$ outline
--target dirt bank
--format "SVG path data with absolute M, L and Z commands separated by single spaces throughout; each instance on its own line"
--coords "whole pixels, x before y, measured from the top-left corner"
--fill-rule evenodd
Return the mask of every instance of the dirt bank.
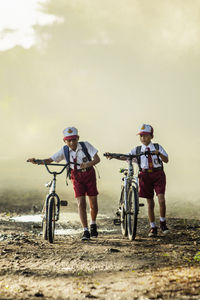
M 57 235 L 54 245 L 42 240 L 39 225 L 34 223 L 12 222 L 9 215 L 1 215 L 0 228 L 0 299 L 83 299 L 87 298 L 108 299 L 200 299 L 200 258 L 198 254 L 200 242 L 200 224 L 197 220 L 175 219 L 169 219 L 170 234 L 166 238 L 160 234 L 156 239 L 147 238 L 148 224 L 146 219 L 139 219 L 139 228 L 136 240 L 131 242 L 121 236 L 119 227 L 114 227 L 110 218 L 99 218 L 99 238 L 86 242 L 81 242 L 79 234 L 67 235 Z M 78 228 L 78 223 L 59 224 L 63 228 Z

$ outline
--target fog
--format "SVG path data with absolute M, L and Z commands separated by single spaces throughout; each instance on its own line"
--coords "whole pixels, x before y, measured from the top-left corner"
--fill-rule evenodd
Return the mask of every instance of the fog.
M 155 134 L 153 141 L 161 144 L 169 155 L 169 162 L 165 167 L 167 178 L 167 188 L 166 199 L 171 211 L 176 207 L 177 214 L 184 206 L 186 216 L 189 207 L 195 215 L 199 204 L 199 170 L 200 160 L 198 148 L 200 140 L 199 134 L 200 90 L 199 84 L 200 72 L 200 15 L 200 1 L 183 1 L 111 0 L 68 0 L 42 1 L 38 9 L 41 13 L 51 16 L 51 22 L 35 22 L 32 27 L 33 43 L 25 46 L 22 41 L 12 47 L 0 51 L 0 115 L 1 137 L 0 157 L 1 173 L 0 184 L 1 190 L 36 191 L 44 193 L 43 183 L 50 178 L 42 166 L 36 166 L 26 163 L 28 157 L 47 158 L 63 147 L 62 130 L 68 126 L 76 126 L 79 130 L 80 140 L 88 141 L 98 149 L 101 161 L 98 167 L 101 177 L 98 181 L 100 196 L 100 206 L 109 209 L 115 208 L 120 188 L 120 179 L 119 168 L 125 164 L 118 161 L 107 161 L 103 156 L 104 151 L 117 152 L 127 152 L 140 143 L 136 134 L 140 125 L 144 123 L 152 124 Z M 64 175 L 59 181 L 58 188 L 63 194 L 73 196 L 72 185 L 65 187 Z M 9 34 L 9 24 L 0 33 Z

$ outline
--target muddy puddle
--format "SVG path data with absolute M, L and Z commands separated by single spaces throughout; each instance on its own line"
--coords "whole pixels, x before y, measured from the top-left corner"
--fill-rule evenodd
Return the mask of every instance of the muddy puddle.
M 78 214 L 73 212 L 64 212 L 66 213 L 62 213 L 59 220 L 56 224 L 55 235 L 79 235 L 82 233 L 82 229 L 80 226 L 80 222 Z M 10 216 L 9 221 L 19 223 L 30 223 L 32 226 L 32 228 L 42 228 L 42 214 L 23 214 L 25 215 L 20 215 L 11 217 Z M 113 233 L 119 231 L 115 228 L 107 228 L 105 223 L 99 230 L 99 233 Z M 99 214 L 98 219 L 101 220 L 106 220 L 110 218 L 107 215 Z M 42 231 L 41 230 L 38 234 L 42 235 Z M 89 216 L 88 214 L 88 218 L 89 220 Z

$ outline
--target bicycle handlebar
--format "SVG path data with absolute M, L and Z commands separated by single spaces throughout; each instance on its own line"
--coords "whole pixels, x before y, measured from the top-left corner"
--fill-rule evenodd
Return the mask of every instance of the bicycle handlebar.
M 35 163 L 39 165 L 45 165 L 45 166 L 47 170 L 50 174 L 54 174 L 58 175 L 60 174 L 71 164 L 75 165 L 80 166 L 80 164 L 72 162 L 68 162 L 67 164 L 63 164 L 49 163 L 45 163 L 44 160 L 37 159 L 36 161 L 35 159 Z M 48 167 L 49 165 L 54 166 L 61 166 L 63 167 L 61 171 L 60 172 L 50 171 L 49 167 Z
M 131 160 L 134 158 L 140 157 L 140 156 L 144 155 L 146 156 L 150 154 L 151 155 L 155 155 L 155 152 L 153 151 L 146 151 L 144 152 L 143 152 L 139 154 L 134 155 L 130 154 L 113 153 L 104 153 L 103 155 L 106 157 L 116 158 L 120 158 L 124 157 Z

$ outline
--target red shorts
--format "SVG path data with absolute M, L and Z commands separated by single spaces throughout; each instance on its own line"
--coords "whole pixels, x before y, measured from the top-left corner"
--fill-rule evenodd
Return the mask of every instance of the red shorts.
M 75 174 L 74 170 L 72 170 L 71 175 L 71 177 L 76 198 L 79 197 L 87 195 L 90 196 L 97 196 L 98 194 L 98 192 L 96 184 L 96 174 L 94 169 L 93 167 L 84 172 L 80 172 L 80 171 Z
M 139 196 L 143 198 L 153 199 L 154 195 L 154 189 L 156 193 L 156 195 L 161 194 L 165 194 L 166 182 L 166 178 L 165 174 L 163 170 L 159 170 L 159 171 L 149 173 L 147 172 L 140 172 L 139 177 Z

